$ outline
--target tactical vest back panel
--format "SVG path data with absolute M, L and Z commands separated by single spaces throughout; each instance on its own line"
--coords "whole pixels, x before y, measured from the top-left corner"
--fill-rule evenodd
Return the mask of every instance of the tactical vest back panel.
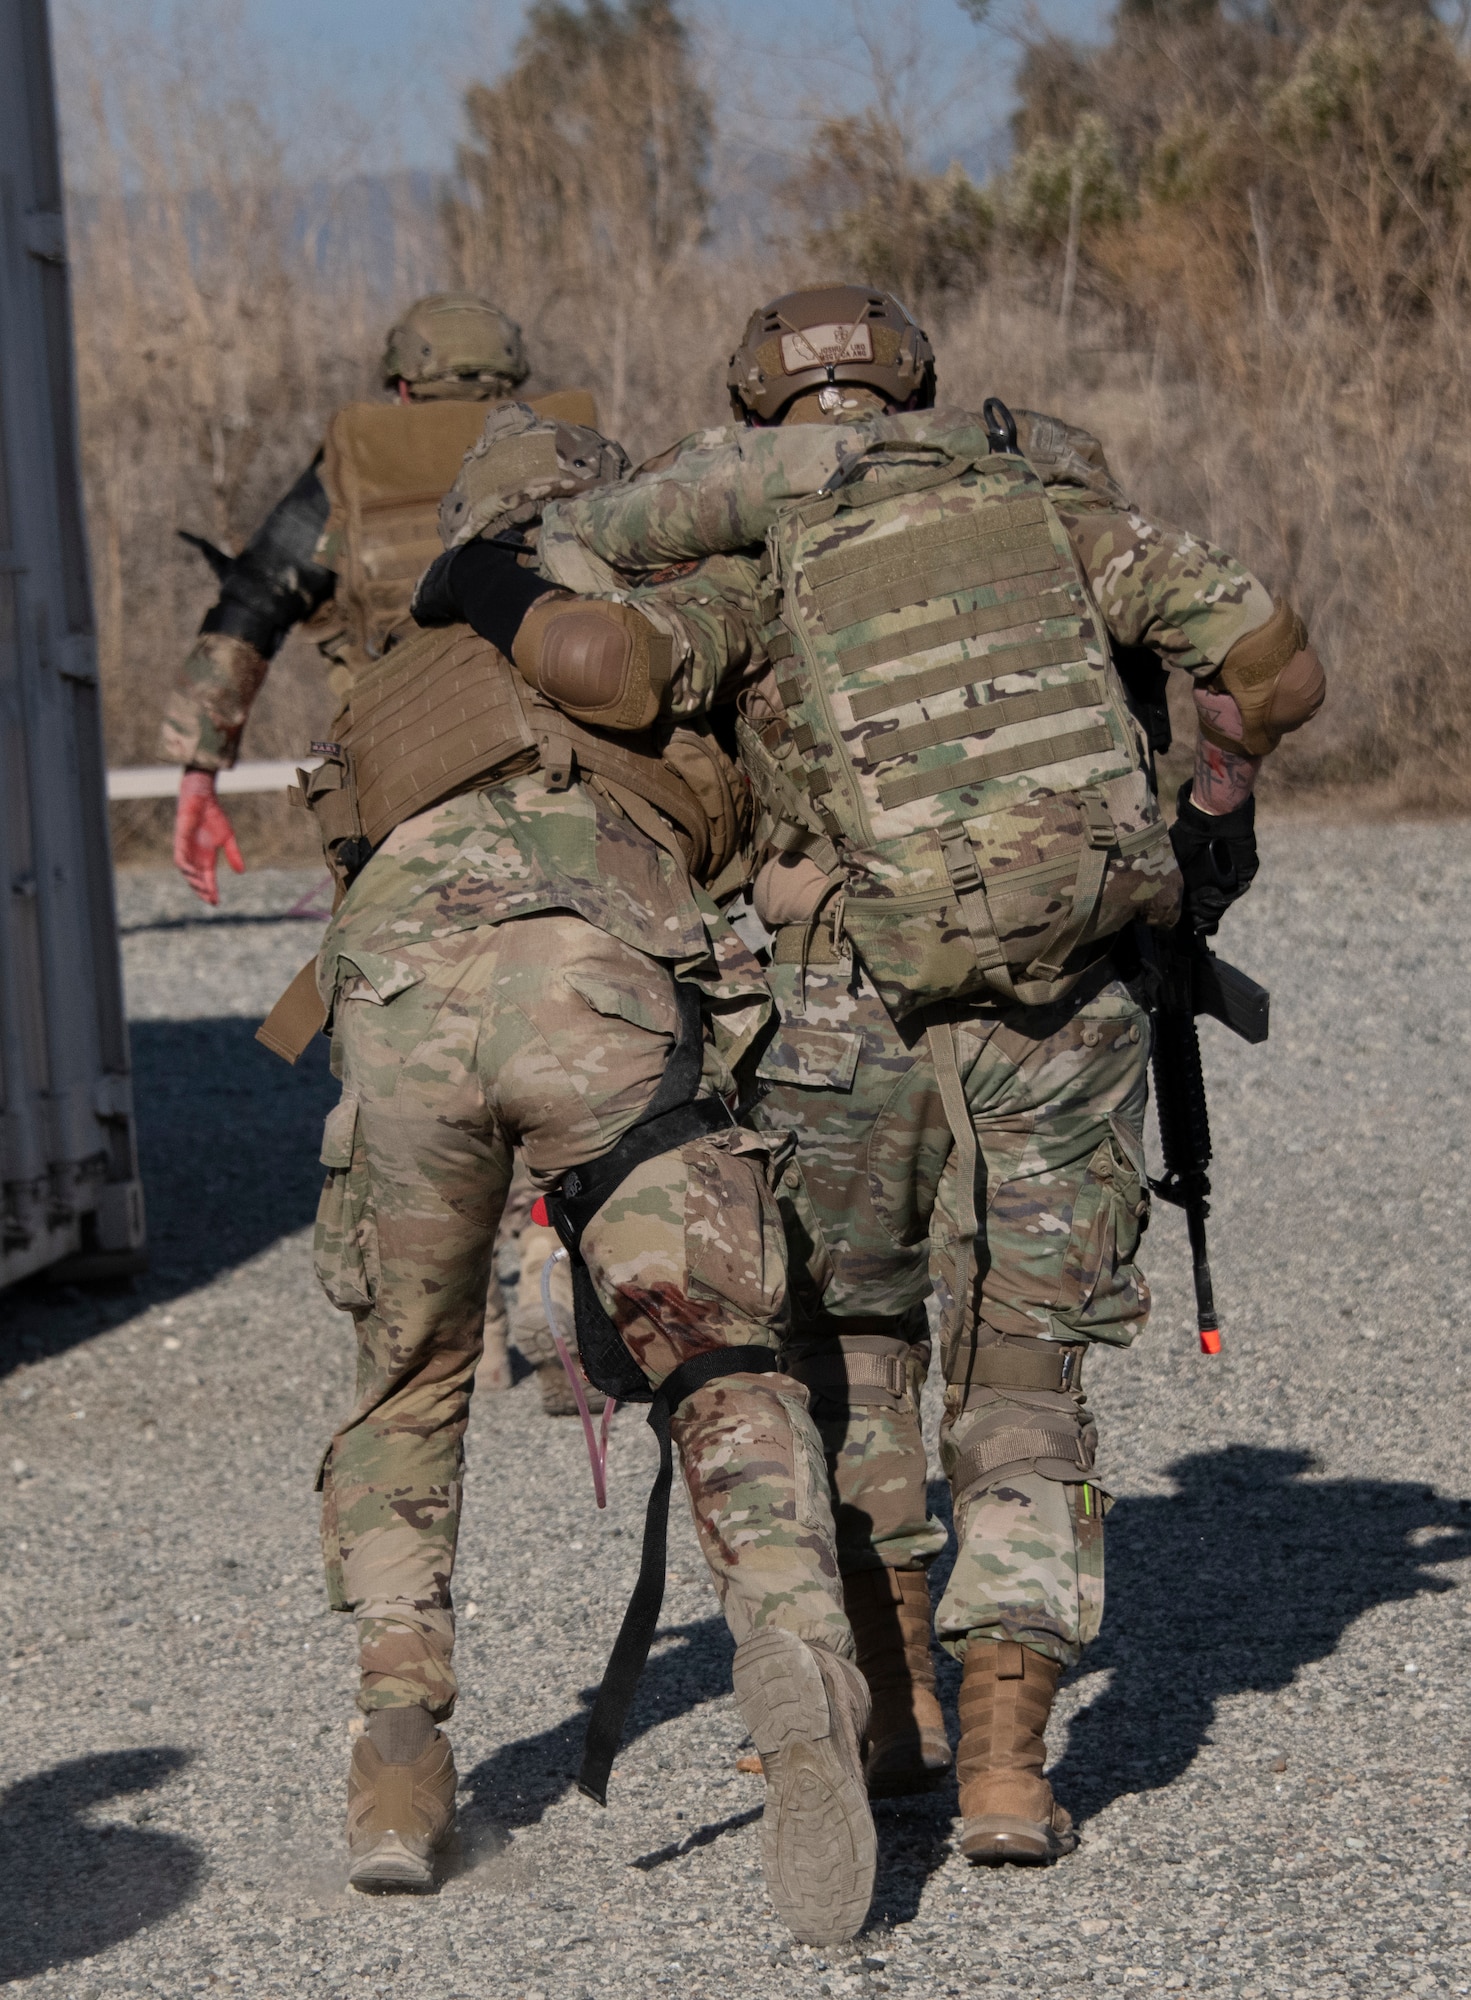
M 894 1015 L 982 992 L 1040 1005 L 1063 994 L 1095 956 L 1088 948 L 1136 917 L 1167 923 L 1178 908 L 1179 878 L 1149 777 L 1147 753 L 1109 656 L 1107 637 L 1044 485 L 1021 457 L 997 454 L 966 461 L 918 444 L 897 457 L 878 448 L 837 492 L 789 509 L 767 537 L 774 585 L 768 643 L 791 734 L 787 754 L 757 756 L 751 771 L 784 846 L 808 844 L 819 828 L 844 863 L 843 926 Z
M 314 772 L 298 772 L 300 798 L 316 818 L 327 864 L 343 888 L 396 826 L 455 794 L 540 767 L 550 790 L 565 789 L 577 774 L 602 780 L 641 826 L 648 827 L 638 804 L 653 805 L 679 831 L 664 834 L 664 845 L 677 839 L 686 864 L 697 880 L 712 883 L 730 863 L 745 829 L 737 787 L 725 777 L 723 753 L 710 735 L 685 727 L 653 737 L 610 734 L 576 723 L 526 684 L 499 651 L 463 624 L 417 632 L 360 673 L 334 723 L 334 739 Z
M 326 437 L 322 474 L 333 506 L 323 541 L 334 550 L 339 579 L 335 602 L 347 634 L 343 662 L 354 672 L 381 655 L 389 635 L 409 629 L 409 605 L 417 578 L 441 552 L 437 513 L 440 500 L 458 476 L 464 455 L 480 436 L 490 403 L 452 400 L 402 403 L 359 403 L 346 406 L 333 417 Z M 569 390 L 531 401 L 532 409 L 554 418 L 594 425 L 596 408 L 587 392 Z

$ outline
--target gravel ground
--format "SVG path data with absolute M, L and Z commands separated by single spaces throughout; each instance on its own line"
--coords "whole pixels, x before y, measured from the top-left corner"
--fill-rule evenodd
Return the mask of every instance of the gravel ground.
M 1213 1229 L 1227 1352 L 1212 1362 L 1195 1355 L 1182 1220 L 1164 1211 L 1148 1243 L 1157 1312 L 1133 1354 L 1102 1357 L 1093 1378 L 1114 1493 L 1106 1634 L 1059 1699 L 1053 1780 L 1083 1826 L 1080 1852 L 1048 1872 L 973 1872 L 953 1851 L 955 1795 L 878 1807 L 882 1868 L 870 1923 L 852 1955 L 794 1949 L 768 1909 L 758 1867 L 760 1781 L 735 1772 L 744 1732 L 729 1693 L 729 1647 L 686 1521 L 676 1518 L 665 1618 L 605 1812 L 571 1787 L 584 1716 L 632 1576 L 653 1451 L 636 1411 L 615 1423 L 611 1504 L 595 1512 L 577 1426 L 542 1418 L 532 1381 L 483 1400 L 476 1416 L 460 1577 L 462 1853 L 437 1899 L 370 1901 L 346 1893 L 339 1840 L 353 1674 L 351 1631 L 322 1608 L 311 1487 L 318 1451 L 350 1394 L 350 1330 L 314 1291 L 308 1249 L 317 1131 L 333 1087 L 318 1055 L 289 1072 L 252 1043 L 252 1024 L 313 945 L 313 922 L 283 917 L 311 877 L 265 870 L 225 884 L 226 910 L 207 917 L 166 874 L 129 874 L 121 891 L 154 1262 L 135 1287 L 55 1293 L 38 1282 L 6 1296 L 0 1358 L 9 1673 L 0 1692 L 0 1981 L 65 1995 L 220 1992 L 448 2000 L 581 2000 L 585 1994 L 1070 1996 L 1110 1988 L 1308 1996 L 1467 1993 L 1471 1473 L 1466 1465 L 1467 1105 L 1471 1073 L 1471 858 L 1464 826 L 1273 829 L 1261 884 L 1229 923 L 1223 949 L 1274 987 L 1274 1039 L 1253 1051 L 1206 1027 L 1220 1189 Z

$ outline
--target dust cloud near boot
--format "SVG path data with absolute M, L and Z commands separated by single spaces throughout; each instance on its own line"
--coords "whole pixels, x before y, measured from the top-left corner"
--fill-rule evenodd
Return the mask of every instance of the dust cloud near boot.
M 427 1893 L 435 1887 L 435 1858 L 454 1828 L 457 1775 L 450 1743 L 423 1707 L 396 1707 L 372 1711 L 365 1732 L 354 1740 L 348 1787 L 347 1835 L 351 1861 L 348 1883 L 364 1893 Z
M 952 1755 L 938 1698 L 931 1644 L 931 1606 L 925 1571 L 876 1568 L 843 1576 L 844 1605 L 853 1629 L 857 1664 L 865 1677 L 873 1707 L 865 1741 L 865 1769 L 870 1795 L 879 1799 L 927 1792 L 941 1782 L 951 1766 Z
M 972 1640 L 966 1650 L 960 1699 L 961 1736 L 958 1759 L 961 1852 L 974 1862 L 1047 1863 L 1073 1850 L 1077 1843 L 1069 1815 L 1055 1800 L 1043 1772 L 1046 1752 L 1045 1731 L 1062 1668 L 1058 1663 L 1019 1643 Z

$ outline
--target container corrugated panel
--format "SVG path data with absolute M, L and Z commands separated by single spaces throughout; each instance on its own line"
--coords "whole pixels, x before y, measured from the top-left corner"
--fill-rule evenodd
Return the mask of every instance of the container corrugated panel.
M 144 1239 L 108 832 L 99 690 L 79 475 L 71 321 L 53 71 L 46 0 L 0 0 L 0 1285 L 63 1262 L 69 1274 L 99 1276 L 140 1268 Z

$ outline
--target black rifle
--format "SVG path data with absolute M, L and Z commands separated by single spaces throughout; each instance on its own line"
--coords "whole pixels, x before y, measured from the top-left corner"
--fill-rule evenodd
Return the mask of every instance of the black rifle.
M 1219 1353 L 1221 1340 L 1208 1257 L 1206 1225 L 1210 1210 L 1212 1144 L 1196 1017 L 1208 1013 L 1250 1044 L 1265 1042 L 1269 1031 L 1269 992 L 1250 977 L 1216 957 L 1186 915 L 1169 933 L 1145 932 L 1140 943 L 1153 1026 L 1152 1072 L 1164 1172 L 1150 1182 L 1155 1195 L 1184 1209 L 1191 1251 L 1201 1352 Z
M 1164 1172 L 1150 1183 L 1155 1195 L 1185 1210 L 1191 1252 L 1201 1352 L 1220 1353 L 1221 1339 L 1208 1256 L 1206 1225 L 1210 1212 L 1211 1136 L 1196 1017 L 1208 1013 L 1250 1044 L 1265 1042 L 1269 1032 L 1269 991 L 1213 954 L 1204 936 L 1195 930 L 1187 904 L 1176 927 L 1165 934 L 1137 925 L 1140 961 L 1153 1025 L 1152 1073 Z M 1171 739 L 1166 670 L 1152 649 L 1119 647 L 1113 654 L 1132 710 L 1145 732 L 1152 759 L 1169 751 Z

